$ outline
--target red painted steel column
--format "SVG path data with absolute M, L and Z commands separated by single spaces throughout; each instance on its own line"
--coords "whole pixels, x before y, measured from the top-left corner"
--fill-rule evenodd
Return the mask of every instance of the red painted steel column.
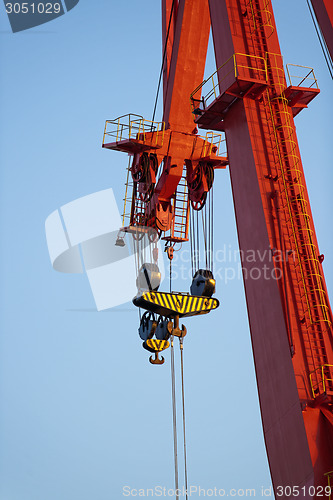
M 163 79 L 163 97 L 165 101 L 165 99 L 169 74 L 171 57 L 173 45 L 176 22 L 178 9 L 178 0 L 162 0 L 162 58 L 164 54 Z M 167 44 L 165 48 L 165 46 L 167 39 Z
M 291 108 L 285 93 L 286 85 L 280 50 L 271 4 L 269 0 L 209 0 L 216 59 L 219 70 L 220 93 L 235 98 L 221 114 L 221 122 L 213 126 L 217 129 L 225 130 L 244 279 L 264 434 L 274 489 L 279 493 L 278 487 L 297 487 L 301 496 L 312 497 L 314 492 L 308 486 L 328 485 L 324 473 L 333 469 L 332 412 L 322 388 L 321 367 L 333 362 L 332 316 L 328 300 L 297 141 Z M 316 390 L 314 395 L 310 380 L 311 372 Z M 323 406 L 316 396 L 323 397 Z M 283 490 L 287 499 L 289 491 Z M 266 65 L 267 73 L 262 69 Z
M 285 321 L 277 282 L 274 277 L 274 267 L 264 211 L 262 203 L 249 128 L 243 102 L 238 102 L 228 116 L 224 125 L 226 133 L 230 171 L 238 234 L 239 244 L 241 251 L 244 282 L 251 334 L 264 436 L 275 494 L 278 487 L 292 486 L 307 487 L 313 484 L 313 471 L 290 352 Z M 252 254 L 255 250 L 256 261 L 246 258 Z
M 164 95 L 164 111 L 163 120 L 168 128 L 182 132 L 191 133 L 195 127 L 193 121 L 190 104 L 189 97 L 193 89 L 193 82 L 202 81 L 203 77 L 210 29 L 210 20 L 209 15 L 208 0 L 181 0 L 178 7 L 173 46 L 166 91 Z
M 312 5 L 319 25 L 321 30 L 332 59 L 333 59 L 333 4 L 332 0 L 311 0 Z

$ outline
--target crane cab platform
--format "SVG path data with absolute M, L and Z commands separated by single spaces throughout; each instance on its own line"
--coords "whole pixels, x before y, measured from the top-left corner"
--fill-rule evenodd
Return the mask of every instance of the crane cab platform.
M 320 90 L 318 84 L 313 68 L 309 67 L 292 64 L 287 64 L 286 68 L 289 81 L 289 86 L 284 90 L 283 95 L 288 100 L 288 106 L 292 108 L 292 113 L 294 117 L 303 109 L 307 108 L 309 103 L 320 93 Z
M 235 53 L 209 77 L 205 80 L 192 92 L 190 97 L 192 110 L 194 117 L 194 122 L 201 128 L 206 129 L 223 130 L 223 125 L 221 121 L 227 114 L 231 106 L 240 99 L 247 97 L 254 100 L 259 100 L 268 85 L 268 72 L 266 60 L 262 57 L 247 54 Z
M 288 106 L 292 107 L 292 112 L 294 117 L 303 109 L 307 108 L 309 103 L 320 93 L 320 88 L 308 88 L 297 86 L 290 86 L 284 91 L 284 95 L 288 101 Z
M 165 128 L 164 122 L 157 122 L 145 119 L 142 116 L 134 114 L 127 114 L 112 120 L 107 120 L 105 124 L 102 147 L 108 149 L 124 152 L 131 154 L 140 153 L 151 150 L 156 150 L 162 147 L 164 138 Z
M 215 298 L 201 296 L 197 296 L 181 293 L 172 293 L 152 291 L 147 291 L 133 299 L 133 304 L 136 306 L 168 318 L 179 317 L 188 317 L 197 315 L 206 314 L 219 307 L 219 301 Z

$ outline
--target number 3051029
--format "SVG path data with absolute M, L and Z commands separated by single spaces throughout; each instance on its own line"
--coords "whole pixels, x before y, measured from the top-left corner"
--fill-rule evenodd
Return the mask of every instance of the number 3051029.
M 53 3 L 31 2 L 33 3 L 24 2 L 22 3 L 5 3 L 6 11 L 9 14 L 36 14 L 34 13 L 43 14 L 59 14 L 61 10 L 61 4 L 57 3 L 51 4 Z
M 276 489 L 276 497 L 285 496 L 289 497 L 302 496 L 323 497 L 323 499 L 331 496 L 332 490 L 330 486 L 322 487 L 324 486 L 311 486 L 307 487 L 303 486 L 304 487 L 292 486 L 294 487 L 288 486 L 283 487 L 279 485 Z

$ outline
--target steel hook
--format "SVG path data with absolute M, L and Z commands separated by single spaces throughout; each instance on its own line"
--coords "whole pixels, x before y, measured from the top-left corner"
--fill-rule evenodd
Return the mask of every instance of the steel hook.
M 163 356 L 162 355 L 160 359 L 157 352 L 155 352 L 154 355 L 155 356 L 153 359 L 153 356 L 150 356 L 149 361 L 152 364 L 157 364 L 159 365 L 164 364 L 164 360 L 165 361 Z

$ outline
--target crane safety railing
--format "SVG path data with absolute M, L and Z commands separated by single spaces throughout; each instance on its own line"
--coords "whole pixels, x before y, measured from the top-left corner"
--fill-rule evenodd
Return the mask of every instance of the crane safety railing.
M 311 217 L 306 196 L 306 190 L 303 178 L 300 156 L 298 152 L 296 136 L 287 99 L 284 94 L 285 82 L 283 67 L 278 62 L 274 54 L 267 54 L 267 58 L 272 62 L 270 67 L 274 76 L 274 84 L 277 96 L 272 97 L 267 93 L 267 101 L 268 113 L 272 127 L 273 150 L 277 153 L 277 164 L 283 184 L 284 199 L 283 208 L 286 212 L 286 219 L 289 223 L 292 231 L 300 275 L 299 280 L 302 285 L 303 291 L 302 295 L 306 305 L 305 309 L 308 314 L 308 318 L 311 324 L 321 320 L 330 325 L 329 309 L 327 301 L 326 292 L 318 258 L 319 253 L 314 241 L 313 231 L 310 223 Z M 311 295 L 317 296 L 313 303 Z
M 124 227 L 126 222 L 130 223 L 131 211 L 131 207 L 133 195 L 133 181 L 131 175 L 131 157 L 129 157 L 128 165 L 126 171 L 125 194 L 123 200 L 124 204 L 123 208 L 123 212 L 121 216 L 122 222 L 122 227 Z
M 328 485 L 329 486 L 325 487 L 325 494 L 327 494 L 328 500 L 331 500 L 333 497 L 332 493 L 333 483 L 333 470 L 324 474 L 324 476 L 327 476 Z M 327 491 L 326 489 L 327 487 Z
M 109 142 L 118 142 L 126 140 L 139 140 L 144 143 L 148 143 L 151 147 L 161 147 L 163 144 L 165 128 L 164 122 L 160 122 L 148 120 L 139 115 L 133 114 L 127 114 L 112 120 L 107 120 L 105 124 L 103 139 L 103 145 Z
M 250 31 L 251 35 L 261 30 L 265 30 L 266 36 L 268 38 L 272 35 L 275 30 L 273 23 L 273 14 L 271 10 L 270 1 L 268 0 L 264 0 L 262 8 L 257 8 L 256 3 L 252 0 L 248 0 L 246 3 L 247 12 L 247 16 L 250 22 Z
M 318 83 L 316 78 L 314 72 L 313 68 L 305 66 L 298 65 L 292 64 L 287 64 L 286 67 L 288 77 L 290 86 L 303 87 L 310 88 L 314 88 L 318 89 Z M 297 72 L 297 74 L 294 73 Z
M 177 242 L 188 241 L 189 222 L 190 200 L 189 202 L 188 192 L 186 172 L 186 166 L 184 166 L 183 174 L 179 182 L 172 202 L 173 212 L 173 217 L 172 226 L 170 230 L 170 236 L 165 238 L 167 240 Z
M 333 365 L 329 364 L 325 364 L 310 373 L 310 382 L 313 398 L 315 398 L 322 394 L 326 394 L 328 389 L 329 384 L 333 382 Z
M 198 136 L 204 140 L 201 156 L 204 158 L 213 154 L 217 156 L 227 156 L 227 152 L 226 141 L 224 135 L 212 131 L 208 131 L 205 136 Z
M 231 57 L 212 74 L 206 79 L 191 93 L 190 98 L 192 112 L 195 116 L 197 108 L 202 104 L 204 110 L 227 89 L 224 86 L 228 87 L 230 82 L 232 83 L 238 78 L 242 78 L 245 80 L 258 80 L 263 82 L 267 82 L 268 75 L 267 68 L 267 64 L 265 58 L 258 56 L 240 53 L 234 53 Z
M 293 278 L 295 285 L 296 313 L 301 323 L 308 373 L 312 375 L 309 384 L 309 392 L 321 391 L 323 382 L 321 368 L 328 362 L 323 345 L 323 336 L 331 327 L 330 310 L 315 237 L 304 177 L 291 110 L 285 94 L 286 82 L 281 54 L 266 53 L 271 89 L 267 89 L 263 96 L 268 132 L 272 142 L 272 164 L 278 180 L 278 190 L 281 198 L 280 215 L 286 238 L 294 255 Z M 332 387 L 331 376 L 326 374 L 327 366 L 324 371 L 325 383 Z

